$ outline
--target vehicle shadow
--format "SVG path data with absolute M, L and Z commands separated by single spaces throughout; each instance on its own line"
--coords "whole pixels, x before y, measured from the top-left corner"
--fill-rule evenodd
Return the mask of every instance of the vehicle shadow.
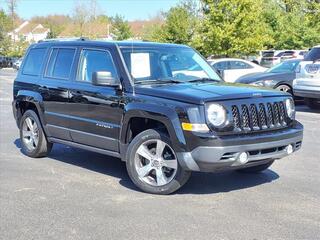
M 320 113 L 320 109 L 310 109 L 308 106 L 304 105 L 296 105 L 296 111 L 298 112 L 313 113 Z
M 181 188 L 176 194 L 209 194 L 223 192 L 227 192 L 242 189 L 249 188 L 271 182 L 279 178 L 279 175 L 273 171 L 269 169 L 259 174 L 249 174 L 234 172 L 235 171 L 218 173 L 200 173 L 194 172 L 186 185 Z M 116 158 L 88 151 L 67 146 L 59 144 L 55 144 L 51 152 L 48 157 L 49 159 L 53 159 L 64 163 L 73 165 L 103 174 L 117 178 L 122 186 L 135 191 L 140 191 L 131 181 L 127 173 L 125 163 Z M 20 139 L 16 139 L 14 143 L 21 151 L 21 144 Z
M 120 179 L 122 185 L 129 188 L 135 188 L 128 175 L 126 169 L 125 162 L 121 161 L 120 159 L 93 152 L 71 147 L 65 145 L 59 144 L 54 144 L 53 148 L 47 158 L 62 162 L 66 164 L 70 164 L 79 167 L 92 171 L 106 175 L 111 176 L 115 178 Z M 21 147 L 21 143 L 20 139 L 15 139 L 14 143 L 20 150 L 22 153 Z
M 269 169 L 263 172 L 254 174 L 245 173 L 241 173 L 234 171 L 223 172 L 217 173 L 205 173 L 193 172 L 192 176 L 185 186 L 178 191 L 177 194 L 208 194 L 226 192 L 249 188 L 259 185 L 269 183 L 279 178 L 279 175 L 275 172 Z

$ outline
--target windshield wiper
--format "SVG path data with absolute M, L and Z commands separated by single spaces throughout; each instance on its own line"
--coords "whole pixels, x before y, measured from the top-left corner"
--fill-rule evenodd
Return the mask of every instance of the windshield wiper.
M 187 82 L 207 82 L 208 81 L 221 82 L 221 80 L 209 78 L 197 78 L 199 79 L 194 79 L 186 81 Z
M 151 84 L 156 83 L 154 84 L 160 83 L 164 83 L 162 84 L 169 83 L 181 83 L 184 81 L 181 81 L 173 79 L 155 79 L 153 80 L 143 80 L 135 81 L 135 84 Z

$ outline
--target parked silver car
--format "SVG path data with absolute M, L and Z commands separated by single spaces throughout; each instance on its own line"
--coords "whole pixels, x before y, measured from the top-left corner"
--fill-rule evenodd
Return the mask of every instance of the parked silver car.
M 298 66 L 296 74 L 296 78 L 293 83 L 294 96 L 304 97 L 306 103 L 311 109 L 320 108 L 320 45 L 319 45 L 312 48 L 306 56 L 304 60 L 300 62 L 299 66 Z

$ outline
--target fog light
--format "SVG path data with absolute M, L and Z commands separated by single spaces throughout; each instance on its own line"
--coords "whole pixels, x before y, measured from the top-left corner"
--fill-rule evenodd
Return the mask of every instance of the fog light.
M 239 154 L 238 161 L 239 163 L 244 164 L 248 162 L 248 154 L 245 152 L 243 152 Z
M 291 144 L 286 147 L 287 153 L 289 155 L 293 153 L 293 145 Z

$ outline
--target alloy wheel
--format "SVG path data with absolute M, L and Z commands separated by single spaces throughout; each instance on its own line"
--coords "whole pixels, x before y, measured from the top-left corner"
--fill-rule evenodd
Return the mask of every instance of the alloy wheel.
M 163 141 L 158 139 L 149 140 L 141 144 L 138 148 L 135 155 L 135 168 L 138 175 L 139 179 L 148 184 L 154 186 L 162 186 L 168 184 L 175 176 L 177 172 L 178 166 L 178 162 L 175 154 L 172 148 L 168 144 Z
M 22 139 L 25 145 L 28 149 L 29 151 L 33 151 L 38 145 L 39 139 L 39 130 L 38 126 L 36 122 L 33 118 L 29 117 L 28 117 L 24 120 L 22 128 Z
M 291 88 L 289 86 L 285 85 L 281 85 L 276 88 L 276 89 L 280 91 L 291 93 Z

